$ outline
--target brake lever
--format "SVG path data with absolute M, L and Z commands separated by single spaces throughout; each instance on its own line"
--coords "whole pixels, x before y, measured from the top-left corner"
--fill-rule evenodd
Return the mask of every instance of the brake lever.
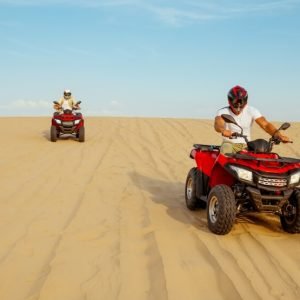
M 235 132 L 234 131 L 230 137 L 230 139 L 237 139 L 237 138 L 239 135 L 239 133 Z

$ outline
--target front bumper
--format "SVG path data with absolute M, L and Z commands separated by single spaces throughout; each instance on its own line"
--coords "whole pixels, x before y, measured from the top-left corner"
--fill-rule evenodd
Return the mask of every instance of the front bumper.
M 286 190 L 284 191 L 279 195 L 274 195 L 262 194 L 260 190 L 256 188 L 248 186 L 246 189 L 250 197 L 250 200 L 252 204 L 257 211 L 274 212 L 280 212 L 282 207 L 288 200 L 293 192 L 293 189 Z

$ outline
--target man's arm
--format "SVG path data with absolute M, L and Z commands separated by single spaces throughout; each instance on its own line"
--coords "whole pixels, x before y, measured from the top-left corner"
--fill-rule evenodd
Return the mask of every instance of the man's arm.
M 62 102 L 61 104 L 61 99 L 60 99 L 56 102 L 59 104 L 54 104 L 53 107 L 54 109 L 59 110 L 61 108 Z
M 74 109 L 78 109 L 79 105 L 76 105 L 77 102 L 75 98 L 72 97 L 69 102 L 69 105 Z
M 283 142 L 290 142 L 290 139 L 286 136 L 282 134 L 281 133 L 281 132 L 277 130 L 277 129 L 273 124 L 266 120 L 266 118 L 262 116 L 263 117 L 260 117 L 255 120 L 258 125 L 266 132 L 270 134 L 271 136 L 276 135 L 274 136 L 278 138 Z
M 222 136 L 226 137 L 230 137 L 232 136 L 232 132 L 230 130 L 226 130 L 225 127 L 225 122 L 221 116 L 216 116 L 215 118 L 214 127 L 216 131 L 222 134 Z

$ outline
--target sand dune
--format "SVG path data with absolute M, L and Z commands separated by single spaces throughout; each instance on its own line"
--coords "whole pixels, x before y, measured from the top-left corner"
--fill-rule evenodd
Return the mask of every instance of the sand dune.
M 210 299 L 300 299 L 300 235 L 291 235 L 283 232 L 277 216 L 253 215 L 237 219 L 232 231 L 227 236 L 217 236 L 208 231 L 205 211 L 190 212 L 184 205 L 184 186 L 187 173 L 194 163 L 188 156 L 193 143 L 220 144 L 221 138 L 213 132 L 212 121 L 201 120 L 128 118 L 86 118 L 86 143 L 79 143 L 70 138 L 53 143 L 49 141 L 49 118 L 0 118 L 1 133 L 0 162 L 0 300 L 94 300 L 127 299 L 133 300 L 154 299 L 187 300 Z M 287 156 L 300 157 L 300 123 L 293 123 L 287 134 L 295 140 L 293 144 L 279 146 L 276 151 Z M 255 127 L 254 136 L 261 136 L 261 130 Z

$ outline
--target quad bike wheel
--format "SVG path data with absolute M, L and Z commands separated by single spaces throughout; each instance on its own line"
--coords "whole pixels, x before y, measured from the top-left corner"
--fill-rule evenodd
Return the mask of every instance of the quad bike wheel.
M 85 140 L 85 129 L 83 126 L 79 128 L 78 135 L 79 142 L 84 142 Z
M 211 231 L 216 234 L 223 235 L 229 233 L 233 226 L 235 220 L 236 212 L 236 208 L 235 197 L 232 190 L 229 186 L 225 185 L 216 185 L 210 192 L 208 198 L 207 210 L 207 214 L 208 226 Z
M 196 195 L 196 188 L 197 172 L 197 168 L 192 168 L 189 172 L 186 180 L 185 191 L 185 195 L 186 205 L 188 209 L 192 210 L 196 210 L 200 208 L 205 208 L 205 202 L 201 201 Z
M 300 233 L 300 191 L 295 191 L 292 195 L 288 203 L 283 208 L 283 213 L 280 217 L 280 219 L 283 230 L 289 233 Z
M 50 138 L 52 142 L 56 142 L 57 140 L 58 134 L 57 130 L 55 126 L 51 126 L 50 133 Z

